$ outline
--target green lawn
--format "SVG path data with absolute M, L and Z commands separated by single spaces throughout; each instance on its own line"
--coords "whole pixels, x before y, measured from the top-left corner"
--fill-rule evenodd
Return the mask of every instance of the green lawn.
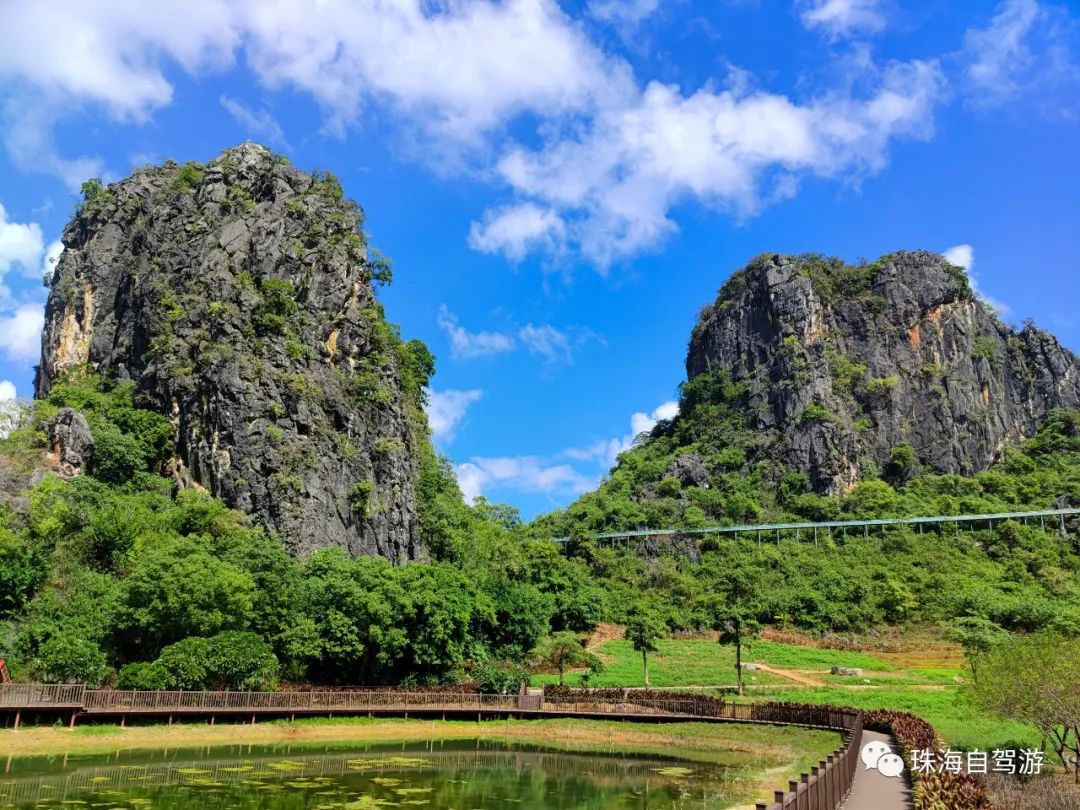
M 865 653 L 812 648 L 792 644 L 758 641 L 743 653 L 746 662 L 761 662 L 780 669 L 802 671 L 825 685 L 804 687 L 784 677 L 759 671 L 746 671 L 746 683 L 751 687 L 749 699 L 825 703 L 868 709 L 885 708 L 914 712 L 932 723 L 948 744 L 960 748 L 994 748 L 1039 745 L 1039 734 L 1017 722 L 997 720 L 982 713 L 968 701 L 962 689 L 963 672 L 955 667 L 901 669 Z M 735 681 L 734 648 L 702 639 L 670 639 L 659 642 L 659 651 L 648 656 L 652 687 L 707 686 L 733 686 Z M 596 650 L 607 662 L 607 671 L 591 680 L 589 685 L 599 687 L 643 687 L 641 657 L 625 639 L 602 643 Z M 832 666 L 863 668 L 863 676 L 834 676 L 828 673 Z M 545 674 L 534 679 L 537 684 L 557 683 L 557 676 Z M 569 685 L 581 685 L 581 673 L 571 673 L 566 680 Z
M 659 642 L 659 651 L 649 655 L 650 685 L 657 687 L 702 686 L 731 686 L 735 684 L 735 653 L 733 647 L 702 639 L 670 639 Z M 884 672 L 893 671 L 890 665 L 863 653 L 809 648 L 790 644 L 758 641 L 744 649 L 744 662 L 759 662 L 785 669 L 827 670 L 832 666 L 856 667 Z M 607 669 L 603 674 L 593 678 L 588 685 L 597 687 L 644 686 L 641 655 L 625 639 L 602 643 L 595 651 L 606 661 Z M 792 683 L 788 679 L 759 671 L 746 671 L 746 683 L 764 685 Z M 541 674 L 534 679 L 538 686 L 557 683 L 557 675 Z M 581 673 L 572 673 L 565 678 L 568 685 L 581 685 Z
M 968 701 L 963 691 L 957 687 L 940 690 L 920 690 L 904 686 L 873 689 L 859 689 L 836 687 L 814 687 L 772 690 L 752 699 L 833 704 L 865 709 L 887 708 L 912 712 L 930 722 L 949 745 L 961 749 L 979 748 L 985 750 L 1004 747 L 1037 746 L 1041 738 L 1033 728 L 1013 721 L 1000 720 L 986 715 Z

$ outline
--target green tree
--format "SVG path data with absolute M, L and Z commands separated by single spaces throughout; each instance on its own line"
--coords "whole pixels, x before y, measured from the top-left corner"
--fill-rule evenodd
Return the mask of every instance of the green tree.
M 647 690 L 650 685 L 648 662 L 648 653 L 658 651 L 658 641 L 668 636 L 669 629 L 657 610 L 650 605 L 640 602 L 632 606 L 628 614 L 626 620 L 625 638 L 630 641 L 634 649 L 642 654 L 644 685 Z
M 761 616 L 765 607 L 765 581 L 760 568 L 746 560 L 716 560 L 714 556 L 708 561 L 703 611 L 712 629 L 719 631 L 719 644 L 734 644 L 736 653 L 735 660 L 738 695 L 744 695 L 742 656 L 744 644 L 758 635 L 761 628 Z
M 122 646 L 143 655 L 152 654 L 166 645 L 189 636 L 208 636 L 227 629 L 243 629 L 248 626 L 253 608 L 254 582 L 250 574 L 213 556 L 208 540 L 193 537 L 175 538 L 163 537 L 141 548 L 133 561 L 129 575 L 123 582 L 123 596 L 116 623 L 123 632 Z
M 593 670 L 602 665 L 597 657 L 585 650 L 578 635 L 571 631 L 559 631 L 543 640 L 533 651 L 533 658 L 543 667 L 557 670 L 559 674 L 559 684 L 564 686 L 566 669 L 578 667 L 586 667 Z
M 483 693 L 508 694 L 514 693 L 518 690 L 521 683 L 530 684 L 531 676 L 528 668 L 520 662 L 502 659 L 500 660 L 487 660 L 482 662 L 475 668 L 474 677 Z
M 206 688 L 209 672 L 208 664 L 210 652 L 210 644 L 207 638 L 192 636 L 164 647 L 154 663 L 166 673 L 166 688 L 182 690 L 201 690 Z
M 269 644 L 258 634 L 245 631 L 226 631 L 210 638 L 207 653 L 207 664 L 209 687 L 218 689 L 245 690 L 270 689 L 276 684 L 279 668 L 278 661 Z
M 161 664 L 156 662 L 132 662 L 125 665 L 118 671 L 116 685 L 118 689 L 141 690 L 146 691 L 163 690 L 169 687 L 169 673 Z
M 978 673 L 977 666 L 980 658 L 990 652 L 995 646 L 1008 638 L 1008 634 L 997 624 L 986 618 L 975 616 L 963 616 L 944 623 L 944 627 L 946 638 L 961 645 L 972 673 L 973 680 L 978 681 Z
M 105 655 L 93 642 L 63 633 L 55 633 L 41 647 L 36 658 L 32 663 L 31 670 L 37 678 L 45 682 L 66 682 L 83 683 L 95 688 L 109 671 Z
M 0 619 L 21 611 L 30 598 L 44 580 L 46 573 L 46 563 L 29 543 L 4 528 L 0 528 Z
M 1025 722 L 1037 728 L 1049 742 L 1067 769 L 1073 771 L 1075 780 L 1080 784 L 1080 688 L 1080 639 L 1063 637 L 1052 633 L 1041 633 L 1014 637 L 995 646 L 981 658 L 979 679 L 973 686 L 974 698 L 983 708 L 999 716 Z

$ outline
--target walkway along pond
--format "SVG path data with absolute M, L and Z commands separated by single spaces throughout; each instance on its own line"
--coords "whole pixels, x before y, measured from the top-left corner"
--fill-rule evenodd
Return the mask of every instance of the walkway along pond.
M 773 803 L 758 803 L 757 810 L 837 810 L 850 791 L 856 775 L 863 730 L 862 713 L 843 709 L 779 704 L 733 704 L 697 696 L 656 696 L 652 693 L 628 690 L 620 700 L 587 696 L 547 697 L 542 694 L 498 695 L 444 692 L 413 692 L 379 689 L 315 692 L 230 692 L 97 690 L 70 684 L 11 684 L 0 686 L 0 715 L 17 729 L 25 715 L 61 716 L 73 727 L 80 717 L 118 719 L 122 727 L 129 716 L 160 719 L 171 724 L 176 717 L 205 717 L 212 724 L 220 717 L 257 723 L 258 718 L 377 715 L 474 719 L 497 717 L 536 718 L 578 718 L 665 723 L 690 721 L 787 725 L 833 730 L 845 734 L 842 746 L 784 790 L 776 790 Z

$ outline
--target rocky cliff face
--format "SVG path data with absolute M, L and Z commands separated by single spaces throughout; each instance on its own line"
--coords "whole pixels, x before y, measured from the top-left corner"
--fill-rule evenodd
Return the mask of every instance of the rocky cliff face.
M 877 471 L 901 477 L 917 463 L 941 472 L 971 473 L 988 468 L 1007 444 L 1031 435 L 1053 407 L 1080 407 L 1080 361 L 1052 336 L 1029 325 L 1017 332 L 997 319 L 990 309 L 973 295 L 963 271 L 933 253 L 896 253 L 866 265 L 850 266 L 820 257 L 761 256 L 735 275 L 721 290 L 716 302 L 703 310 L 691 337 L 686 364 L 688 380 L 708 371 L 725 373 L 746 387 L 742 400 L 749 427 L 762 433 L 763 454 L 789 469 L 806 473 L 817 492 L 841 493 L 866 474 Z
M 295 553 L 335 545 L 355 554 L 380 554 L 399 561 L 422 556 L 414 491 L 418 446 L 428 438 L 419 399 L 432 360 L 422 345 L 404 344 L 384 318 L 371 285 L 387 268 L 367 256 L 359 207 L 347 200 L 334 177 L 301 173 L 262 147 L 248 143 L 225 152 L 207 165 L 170 163 L 136 171 L 130 178 L 107 187 L 87 185 L 82 206 L 63 234 L 65 250 L 51 280 L 36 388 L 41 397 L 66 368 L 89 366 L 110 379 L 136 381 L 138 403 L 170 416 L 174 424 L 177 455 L 168 471 L 184 486 L 202 486 L 281 535 Z

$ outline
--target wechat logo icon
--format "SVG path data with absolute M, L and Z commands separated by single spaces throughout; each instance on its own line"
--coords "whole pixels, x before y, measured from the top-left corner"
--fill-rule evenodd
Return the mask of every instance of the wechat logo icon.
M 905 765 L 903 759 L 898 755 L 892 752 L 891 748 L 884 742 L 875 740 L 867 743 L 861 749 L 860 758 L 864 765 L 866 770 L 877 770 L 885 777 L 894 778 L 898 777 L 903 773 Z

